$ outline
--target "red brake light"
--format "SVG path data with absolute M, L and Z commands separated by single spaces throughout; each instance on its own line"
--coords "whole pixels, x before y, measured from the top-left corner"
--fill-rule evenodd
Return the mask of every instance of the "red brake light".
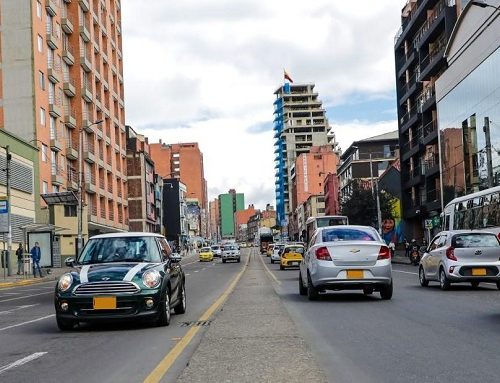
M 390 259 L 391 257 L 391 253 L 390 249 L 386 246 L 381 246 L 379 252 L 377 260 Z
M 321 247 L 317 249 L 316 248 L 315 254 L 317 259 L 320 260 L 330 261 L 332 260 L 331 258 L 328 250 L 327 247 Z
M 446 251 L 446 257 L 451 260 L 456 261 L 458 260 L 454 254 L 454 248 L 450 246 Z

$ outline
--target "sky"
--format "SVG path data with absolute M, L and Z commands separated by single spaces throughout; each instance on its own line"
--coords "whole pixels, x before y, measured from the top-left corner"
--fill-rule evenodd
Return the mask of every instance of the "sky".
M 287 71 L 296 84 L 313 82 L 327 112 L 327 116 L 342 150 L 346 150 L 353 141 L 397 130 L 394 63 L 394 37 L 400 25 L 400 14 L 405 0 L 313 0 L 122 0 L 122 22 L 126 123 L 149 138 L 149 142 L 177 143 L 182 142 L 198 142 L 203 155 L 210 200 L 232 188 L 245 195 L 245 205 L 253 203 L 256 208 L 264 208 L 267 202 L 275 205 L 274 183 L 273 112 L 274 91 L 283 84 L 283 69 Z

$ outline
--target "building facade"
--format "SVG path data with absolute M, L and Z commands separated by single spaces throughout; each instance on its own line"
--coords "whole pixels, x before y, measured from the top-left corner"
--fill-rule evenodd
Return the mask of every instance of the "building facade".
M 339 190 L 338 177 L 336 173 L 328 173 L 324 181 L 324 186 L 325 206 L 325 215 L 336 215 L 340 214 L 339 194 Z
M 247 224 L 251 216 L 255 215 L 257 211 L 253 204 L 248 206 L 248 208 L 243 210 L 237 211 L 234 214 L 234 221 L 236 237 L 237 241 L 246 241 L 248 236 L 247 233 Z
M 162 211 L 162 223 L 164 231 L 164 234 L 168 241 L 174 241 L 183 248 L 188 244 L 188 227 L 186 207 L 186 197 L 187 189 L 185 185 L 176 178 L 163 178 Z
M 337 150 L 337 144 L 328 122 L 325 111 L 319 98 L 318 93 L 314 91 L 314 84 L 292 84 L 286 83 L 274 92 L 276 98 L 274 102 L 274 122 L 275 184 L 276 204 L 278 224 L 282 227 L 287 226 L 288 214 L 292 211 L 293 199 L 292 193 L 291 170 L 296 159 L 300 154 L 309 152 L 312 146 L 320 146 L 329 145 L 333 150 Z
M 126 148 L 121 23 L 121 2 L 116 0 L 94 1 L 83 1 L 39 0 L 27 1 L 5 0 L 0 3 L 1 23 L 1 82 L 0 127 L 16 134 L 22 139 L 35 144 L 39 149 L 39 189 L 42 194 L 78 189 L 78 173 L 83 173 L 83 199 L 88 211 L 88 226 L 91 234 L 128 229 L 128 203 L 126 199 Z M 104 180 L 104 185 L 99 185 L 98 180 Z
M 438 131 L 435 83 L 447 66 L 444 52 L 456 21 L 461 6 L 454 0 L 408 0 L 402 10 L 401 19 L 401 28 L 395 38 L 395 58 L 399 137 L 401 152 L 401 172 L 403 217 L 407 225 L 412 228 L 413 236 L 420 237 L 425 219 L 438 215 L 441 210 L 438 156 Z
M 214 241 L 218 241 L 220 238 L 220 233 L 219 210 L 219 202 L 217 198 L 213 198 L 215 199 L 209 203 L 210 219 L 210 238 Z
M 221 239 L 230 238 L 235 238 L 235 222 L 234 218 L 236 212 L 244 210 L 244 193 L 236 193 L 235 189 L 230 189 L 228 193 L 224 194 L 220 194 L 218 197 L 219 205 L 219 217 L 221 232 Z

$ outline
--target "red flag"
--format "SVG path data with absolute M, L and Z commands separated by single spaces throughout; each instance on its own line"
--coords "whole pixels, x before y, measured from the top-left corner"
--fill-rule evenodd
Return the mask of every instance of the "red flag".
M 293 83 L 293 81 L 289 74 L 285 71 L 287 70 L 284 70 L 284 79 L 290 81 L 288 82 Z

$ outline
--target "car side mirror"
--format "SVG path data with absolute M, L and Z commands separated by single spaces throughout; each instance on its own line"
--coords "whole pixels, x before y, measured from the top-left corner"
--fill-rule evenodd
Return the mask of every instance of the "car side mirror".
M 67 257 L 65 261 L 65 265 L 68 267 L 73 267 L 75 263 L 75 259 L 72 257 Z
M 178 253 L 173 253 L 170 255 L 170 259 L 172 263 L 179 263 L 182 259 L 181 255 Z

